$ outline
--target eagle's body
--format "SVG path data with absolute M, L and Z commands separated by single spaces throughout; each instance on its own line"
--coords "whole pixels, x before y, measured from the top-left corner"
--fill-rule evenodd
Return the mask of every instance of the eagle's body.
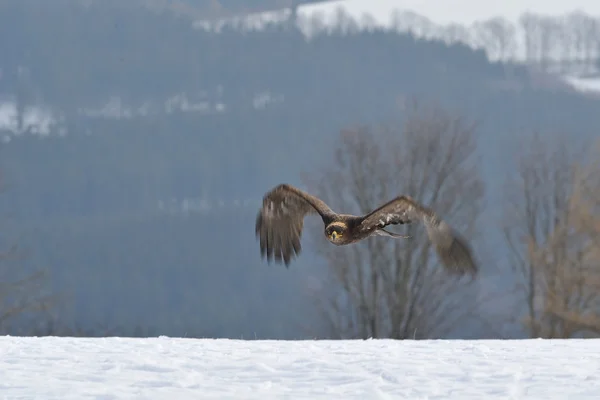
M 348 245 L 375 235 L 397 238 L 407 238 L 407 236 L 396 234 L 385 230 L 386 225 L 407 224 L 419 219 L 423 222 L 429 237 L 442 263 L 448 270 L 460 274 L 477 272 L 477 268 L 467 244 L 449 225 L 442 220 L 431 210 L 417 203 L 409 196 L 399 196 L 367 214 L 363 216 L 335 213 L 320 199 L 290 185 L 280 184 L 264 195 L 262 207 L 257 216 L 255 230 L 260 242 L 261 256 L 266 256 L 268 261 L 274 259 L 279 263 L 284 262 L 287 267 L 293 256 L 299 254 L 301 250 L 300 240 L 305 216 L 316 213 L 320 215 L 325 227 L 324 233 L 327 239 L 335 245 Z
M 325 221 L 325 236 L 330 242 L 336 245 L 346 245 L 358 242 L 370 236 L 375 235 L 398 237 L 407 237 L 405 236 L 394 234 L 376 226 L 367 225 L 362 223 L 364 219 L 363 217 L 347 214 L 337 214 L 330 220 Z M 401 221 L 398 223 L 402 224 L 405 222 Z

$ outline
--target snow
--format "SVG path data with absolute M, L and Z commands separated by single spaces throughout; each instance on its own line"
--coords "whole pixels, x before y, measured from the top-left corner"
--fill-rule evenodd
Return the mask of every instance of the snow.
M 583 78 L 572 76 L 568 76 L 563 79 L 578 91 L 585 92 L 600 93 L 600 78 Z
M 301 20 L 307 21 L 318 16 L 326 26 L 335 25 L 340 9 L 347 16 L 355 20 L 361 29 L 371 26 L 393 29 L 394 19 L 400 14 L 416 14 L 439 26 L 458 24 L 468 27 L 476 23 L 500 16 L 516 25 L 523 14 L 528 12 L 543 15 L 559 16 L 577 12 L 582 12 L 600 18 L 600 2 L 593 0 L 506 0 L 502 2 L 494 2 L 475 0 L 333 0 L 298 6 L 298 15 Z M 284 21 L 289 17 L 290 11 L 287 7 L 280 10 L 254 13 L 230 18 L 198 20 L 192 25 L 196 28 L 219 31 L 223 25 L 228 24 L 250 30 L 263 28 L 265 24 Z M 309 37 L 312 33 L 303 21 L 300 27 Z
M 364 30 L 376 27 L 401 31 L 410 31 L 418 37 L 443 40 L 447 42 L 462 42 L 472 47 L 485 49 L 491 61 L 501 61 L 513 60 L 521 63 L 525 61 L 525 42 L 523 29 L 518 22 L 522 15 L 529 12 L 544 16 L 562 16 L 573 13 L 582 12 L 591 16 L 600 17 L 600 2 L 595 0 L 509 0 L 501 2 L 466 0 L 333 0 L 299 6 L 297 25 L 308 40 L 320 33 L 328 32 L 338 25 L 342 16 L 351 19 L 351 24 L 347 20 L 342 24 L 348 29 Z M 290 17 L 291 10 L 285 8 L 278 10 L 216 20 L 198 20 L 193 23 L 194 28 L 217 32 L 227 25 L 249 31 L 262 29 L 266 24 L 286 21 Z M 495 45 L 482 44 L 479 36 L 473 32 L 477 23 L 497 17 L 505 18 L 515 29 L 516 48 L 508 53 L 498 51 Z M 597 83 L 579 76 L 576 83 L 563 73 L 557 76 L 564 81 L 569 82 L 574 89 L 583 93 L 598 93 Z M 556 45 L 550 55 L 550 59 L 563 59 L 564 48 Z M 597 72 L 595 68 L 588 65 L 586 73 Z M 457 24 L 464 28 L 457 30 Z
M 350 341 L 253 341 L 218 339 L 148 338 L 116 338 L 0 337 L 0 392 L 3 398 L 20 399 L 173 399 L 278 399 L 283 398 L 306 399 L 404 399 L 568 399 L 596 399 L 600 389 L 600 340 L 506 340 L 452 341 L 438 340 L 424 341 L 362 340 Z
M 380 24 L 388 24 L 394 10 L 405 11 L 411 11 L 426 17 L 438 24 L 444 24 L 455 23 L 469 25 L 475 22 L 499 16 L 514 22 L 525 12 L 532 12 L 540 14 L 555 15 L 565 14 L 573 11 L 580 10 L 592 15 L 600 15 L 600 2 L 593 0 L 506 0 L 497 2 L 476 0 L 334 0 L 328 2 L 309 4 L 299 7 L 299 13 L 304 12 L 309 13 L 322 12 L 326 14 L 333 14 L 337 8 L 341 7 L 353 17 L 360 19 L 364 13 L 368 13 Z

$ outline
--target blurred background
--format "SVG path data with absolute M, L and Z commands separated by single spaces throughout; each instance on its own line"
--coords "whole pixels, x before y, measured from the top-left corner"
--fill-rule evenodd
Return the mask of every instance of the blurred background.
M 590 1 L 499 2 L 492 8 L 475 1 L 159 0 L 10 0 L 0 2 L 0 334 L 20 335 L 217 337 L 238 339 L 387 338 L 405 339 L 458 338 L 596 337 L 600 331 L 600 146 L 600 4 Z M 407 240 L 374 239 L 339 249 L 326 243 L 319 218 L 306 219 L 302 255 L 287 268 L 261 260 L 253 224 L 264 193 L 284 181 L 322 197 L 337 212 L 365 213 L 399 194 L 407 194 L 435 209 L 470 241 L 481 267 L 477 280 L 449 276 L 441 267 L 420 225 L 391 229 L 414 237 Z

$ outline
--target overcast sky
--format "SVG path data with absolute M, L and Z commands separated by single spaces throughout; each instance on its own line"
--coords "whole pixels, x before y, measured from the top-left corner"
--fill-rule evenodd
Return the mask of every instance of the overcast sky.
M 600 0 L 467 0 L 341 0 L 302 7 L 303 11 L 323 9 L 328 11 L 335 9 L 334 5 L 343 4 L 345 9 L 355 18 L 363 13 L 368 12 L 378 21 L 387 23 L 390 19 L 391 11 L 395 9 L 404 10 L 410 10 L 427 17 L 434 22 L 445 24 L 451 22 L 457 22 L 463 24 L 469 24 L 477 20 L 486 19 L 497 16 L 503 16 L 514 21 L 524 12 L 531 11 L 540 14 L 556 15 L 578 10 L 600 17 Z

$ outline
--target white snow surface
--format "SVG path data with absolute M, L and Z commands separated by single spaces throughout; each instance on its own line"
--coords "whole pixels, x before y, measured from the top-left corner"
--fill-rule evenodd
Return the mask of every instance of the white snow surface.
M 304 5 L 298 8 L 303 12 L 315 12 L 334 13 L 338 7 L 344 8 L 351 16 L 358 18 L 367 13 L 380 23 L 388 23 L 393 10 L 411 11 L 424 16 L 437 23 L 447 24 L 451 23 L 468 24 L 495 17 L 501 16 L 515 23 L 523 13 L 529 12 L 548 15 L 559 15 L 576 11 L 580 11 L 600 17 L 600 2 L 593 0 L 525 0 L 486 1 L 476 0 L 333 0 L 327 2 Z
M 566 76 L 565 81 L 571 85 L 577 90 L 584 92 L 589 92 L 600 93 L 600 78 L 592 78 L 588 79 L 576 77 Z
M 598 399 L 600 391 L 600 340 L 455 340 L 405 341 L 383 340 L 307 341 L 251 341 L 220 339 L 146 338 L 117 338 L 0 337 L 0 399 L 284 399 L 522 399 Z

